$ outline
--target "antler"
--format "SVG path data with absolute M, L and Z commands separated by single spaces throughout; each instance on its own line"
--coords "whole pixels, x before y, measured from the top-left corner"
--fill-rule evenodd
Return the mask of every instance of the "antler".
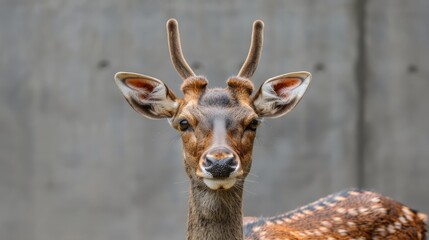
M 239 77 L 250 78 L 251 78 L 255 71 L 257 67 L 261 52 L 263 43 L 263 31 L 264 23 L 260 20 L 256 20 L 253 24 L 252 39 L 248 55 L 243 65 L 238 74 Z
M 182 78 L 182 79 L 186 79 L 192 76 L 195 76 L 195 74 L 184 58 L 181 48 L 180 40 L 180 36 L 178 27 L 178 23 L 176 19 L 169 19 L 167 22 L 168 43 L 169 47 L 170 55 L 172 63 L 178 73 Z

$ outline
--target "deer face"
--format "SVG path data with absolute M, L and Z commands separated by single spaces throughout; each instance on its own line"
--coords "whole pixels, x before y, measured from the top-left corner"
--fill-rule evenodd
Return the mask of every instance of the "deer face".
M 278 117 L 284 115 L 294 108 L 303 95 L 311 79 L 311 75 L 307 72 L 296 72 L 282 75 L 266 80 L 256 93 L 252 96 L 253 86 L 249 79 L 256 68 L 256 64 L 259 57 L 262 44 L 262 29 L 263 25 L 261 21 L 255 21 L 251 47 L 248 57 L 238 75 L 227 80 L 227 87 L 223 89 L 217 88 L 211 89 L 207 87 L 208 81 L 203 77 L 195 75 L 185 61 L 181 52 L 176 20 L 170 20 L 167 24 L 172 62 L 184 80 L 181 89 L 183 93 L 183 98 L 179 98 L 161 81 L 152 77 L 134 73 L 119 72 L 115 76 L 116 83 L 131 106 L 145 117 L 154 119 L 168 118 L 170 125 L 180 133 L 183 145 L 185 169 L 189 177 L 194 184 L 207 187 L 213 190 L 228 189 L 245 179 L 251 168 L 253 144 L 257 128 L 264 117 Z

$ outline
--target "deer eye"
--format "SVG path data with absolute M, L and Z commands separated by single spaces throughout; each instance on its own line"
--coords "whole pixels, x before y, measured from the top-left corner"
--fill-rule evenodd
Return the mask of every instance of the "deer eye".
M 185 131 L 189 129 L 190 128 L 190 124 L 189 124 L 188 120 L 184 119 L 185 120 L 181 120 L 179 123 L 179 128 L 181 131 Z
M 253 119 L 249 124 L 246 129 L 247 130 L 256 131 L 256 130 L 260 123 L 260 120 L 256 119 Z

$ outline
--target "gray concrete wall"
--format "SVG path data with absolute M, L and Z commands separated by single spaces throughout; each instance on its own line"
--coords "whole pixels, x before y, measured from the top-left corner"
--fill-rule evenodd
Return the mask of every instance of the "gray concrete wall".
M 263 19 L 266 25 L 264 50 L 259 67 L 253 79 L 256 85 L 273 76 L 291 71 L 308 70 L 314 74 L 313 81 L 304 99 L 291 114 L 283 118 L 265 121 L 259 132 L 254 152 L 254 164 L 245 195 L 245 215 L 269 215 L 287 211 L 343 188 L 357 185 L 384 193 L 417 209 L 429 212 L 429 107 L 429 27 L 429 1 L 376 0 L 356 1 L 347 0 L 203 1 L 181 0 L 171 1 L 99 0 L 95 1 L 5 0 L 0 2 L 0 229 L 1 239 L 16 240 L 87 240 L 183 239 L 185 234 L 187 180 L 183 170 L 179 138 L 176 132 L 168 127 L 166 121 L 151 121 L 142 118 L 129 107 L 114 84 L 112 75 L 118 71 L 132 71 L 154 76 L 164 81 L 177 92 L 180 80 L 170 64 L 166 40 L 165 23 L 168 18 L 176 17 L 181 25 L 183 49 L 188 60 L 197 72 L 207 76 L 212 86 L 222 86 L 228 76 L 236 74 L 247 53 L 253 19 Z

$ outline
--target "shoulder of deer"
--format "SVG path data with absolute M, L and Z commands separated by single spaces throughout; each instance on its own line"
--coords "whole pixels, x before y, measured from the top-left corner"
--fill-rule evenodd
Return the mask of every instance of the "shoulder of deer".
M 332 240 L 337 239 L 426 239 L 426 229 L 427 215 L 411 209 L 406 206 L 380 194 L 372 192 L 355 189 L 347 189 L 318 200 L 312 203 L 287 213 L 272 217 L 251 218 L 247 217 L 244 220 L 244 232 L 247 240 L 260 239 L 328 239 Z

